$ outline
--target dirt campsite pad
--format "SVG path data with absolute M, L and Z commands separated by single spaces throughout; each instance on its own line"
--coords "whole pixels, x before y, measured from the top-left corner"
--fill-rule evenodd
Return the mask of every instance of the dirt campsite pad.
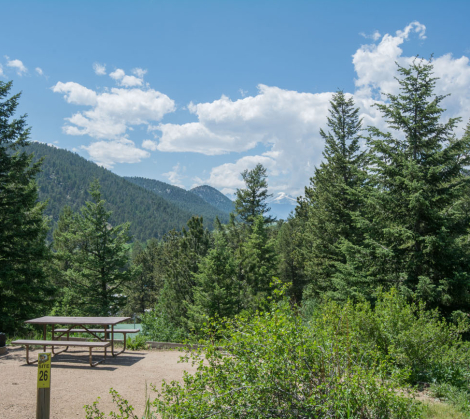
M 181 381 L 184 370 L 191 372 L 195 370 L 190 363 L 177 363 L 182 352 L 153 350 L 128 351 L 114 358 L 108 356 L 106 362 L 94 368 L 89 367 L 88 353 L 78 348 L 70 348 L 68 352 L 52 357 L 51 386 L 51 419 L 85 418 L 84 404 L 91 404 L 100 396 L 99 406 L 106 414 L 115 409 L 108 390 L 114 388 L 134 406 L 136 415 L 141 415 L 144 409 L 146 384 L 148 388 L 148 394 L 152 401 L 155 393 L 151 391 L 150 383 L 160 388 L 163 379 L 168 381 L 177 380 Z M 0 418 L 5 419 L 36 419 L 37 364 L 27 365 L 25 358 L 25 348 L 9 347 L 7 354 L 0 356 Z M 37 359 L 37 354 L 43 350 L 35 350 L 30 352 L 30 359 Z M 93 352 L 94 358 L 99 359 L 102 353 L 97 350 Z

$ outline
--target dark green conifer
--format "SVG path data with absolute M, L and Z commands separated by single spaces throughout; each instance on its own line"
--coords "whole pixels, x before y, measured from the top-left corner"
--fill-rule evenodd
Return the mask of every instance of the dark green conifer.
M 46 315 L 53 289 L 45 273 L 45 262 L 49 257 L 49 252 L 45 242 L 47 227 L 43 214 L 46 203 L 37 203 L 38 195 L 35 177 L 40 169 L 40 162 L 32 164 L 32 157 L 21 151 L 21 147 L 28 145 L 30 130 L 26 125 L 26 114 L 14 120 L 20 94 L 7 98 L 13 82 L 4 83 L 0 80 L 0 331 L 13 332 L 23 325 L 23 321 L 39 315 Z
M 358 219 L 366 238 L 362 246 L 346 243 L 344 249 L 348 262 L 338 283 L 344 290 L 353 288 L 357 284 L 367 284 L 369 289 L 361 290 L 366 295 L 371 295 L 370 290 L 380 285 L 386 288 L 395 287 L 408 295 L 414 295 L 427 301 L 430 306 L 438 306 L 446 312 L 462 309 L 467 311 L 470 306 L 470 292 L 469 260 L 462 244 L 463 236 L 467 237 L 467 231 L 463 230 L 460 221 L 462 217 L 459 204 L 468 192 L 470 178 L 465 175 L 465 167 L 469 165 L 470 135 L 457 140 L 453 132 L 459 118 L 443 118 L 444 109 L 440 106 L 445 97 L 434 93 L 436 80 L 432 75 L 433 64 L 417 58 L 408 68 L 398 66 L 400 93 L 396 95 L 387 94 L 389 104 L 377 104 L 388 124 L 390 131 L 385 133 L 374 127 L 369 128 L 370 137 L 368 141 L 372 157 L 369 167 L 370 184 L 365 202 L 366 216 Z
M 356 108 L 352 97 L 348 99 L 342 91 L 337 91 L 330 102 L 330 115 L 327 123 L 329 131 L 320 130 L 320 135 L 325 141 L 325 148 L 323 152 L 324 160 L 314 174 L 310 181 L 310 186 L 305 189 L 305 199 L 300 202 L 297 213 L 306 219 L 298 224 L 304 229 L 302 243 L 304 254 L 301 259 L 305 260 L 305 271 L 309 284 L 307 293 L 310 298 L 331 290 L 332 286 L 332 278 L 337 271 L 337 264 L 345 261 L 340 248 L 340 244 L 343 239 L 353 241 L 357 239 L 357 228 L 355 228 L 353 214 L 359 209 L 358 192 L 364 180 L 364 167 L 365 156 L 360 150 L 360 141 L 361 122 L 359 115 L 359 108 Z

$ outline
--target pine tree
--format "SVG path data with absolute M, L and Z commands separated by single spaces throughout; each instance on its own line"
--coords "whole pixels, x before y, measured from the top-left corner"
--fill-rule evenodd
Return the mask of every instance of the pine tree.
M 266 201 L 266 200 L 273 195 L 268 194 L 268 185 L 266 179 L 267 175 L 266 170 L 261 164 L 257 164 L 251 171 L 246 170 L 241 174 L 246 186 L 246 189 L 237 189 L 236 194 L 237 198 L 235 202 L 236 213 L 241 219 L 244 222 L 251 226 L 253 225 L 254 221 L 257 216 L 263 216 L 265 224 L 271 223 L 275 221 L 275 217 L 265 214 L 269 213 L 270 209 Z
M 432 63 L 416 58 L 409 68 L 398 66 L 400 90 L 398 95 L 387 94 L 389 104 L 377 104 L 392 131 L 384 132 L 374 127 L 369 128 L 370 137 L 368 141 L 372 157 L 369 167 L 370 185 L 365 202 L 366 216 L 358 219 L 366 238 L 362 246 L 345 243 L 344 251 L 348 258 L 342 279 L 343 287 L 348 288 L 348 280 L 367 285 L 363 293 L 370 296 L 372 289 L 379 285 L 388 288 L 394 286 L 407 295 L 414 295 L 427 301 L 429 306 L 437 306 L 447 313 L 457 310 L 468 310 L 470 306 L 470 283 L 468 255 L 462 245 L 462 239 L 467 237 L 467 232 L 462 230 L 460 204 L 468 192 L 470 178 L 466 174 L 465 167 L 469 165 L 470 135 L 457 140 L 453 132 L 459 118 L 451 118 L 444 122 L 441 104 L 445 97 L 434 93 L 436 78 L 432 77 Z
M 221 231 L 214 232 L 215 240 L 214 248 L 210 250 L 205 258 L 200 263 L 198 272 L 195 276 L 196 285 L 194 289 L 194 304 L 188 305 L 188 315 L 190 328 L 198 330 L 202 324 L 212 318 L 232 317 L 238 313 L 241 309 L 241 300 L 242 284 L 238 281 L 237 274 L 237 266 L 230 249 L 227 244 L 226 237 Z
M 247 304 L 252 308 L 256 308 L 264 303 L 264 300 L 270 295 L 271 291 L 270 283 L 277 272 L 277 257 L 275 251 L 275 245 L 274 241 L 268 237 L 268 232 L 263 217 L 260 215 L 255 218 L 251 233 L 246 241 L 242 246 L 242 258 L 243 275 L 248 287 L 248 297 L 251 301 Z
M 106 203 L 101 198 L 100 187 L 98 181 L 91 183 L 90 191 L 93 201 L 88 201 L 78 214 L 74 214 L 67 210 L 63 213 L 59 229 L 54 232 L 54 245 L 56 252 L 55 257 L 62 269 L 62 281 L 67 284 L 67 294 L 73 296 L 73 300 L 69 298 L 77 310 L 84 315 L 97 315 L 106 316 L 116 314 L 125 303 L 124 288 L 134 279 L 135 271 L 129 264 L 129 224 L 124 224 L 114 227 L 108 223 L 112 212 L 105 210 Z
M 0 331 L 13 332 L 21 327 L 24 320 L 46 314 L 53 289 L 45 273 L 45 263 L 48 259 L 49 252 L 45 242 L 47 227 L 43 214 L 45 203 L 37 203 L 38 195 L 35 177 L 40 169 L 40 162 L 31 165 L 32 157 L 19 150 L 27 144 L 30 130 L 26 125 L 26 115 L 13 119 L 20 98 L 19 94 L 7 98 L 13 82 L 4 83 L 0 81 Z
M 341 90 L 334 94 L 330 103 L 330 113 L 328 120 L 329 131 L 320 130 L 320 134 L 325 142 L 325 148 L 323 152 L 324 161 L 315 170 L 314 176 L 310 179 L 310 186 L 305 189 L 305 199 L 299 203 L 298 214 L 303 213 L 306 222 L 300 224 L 304 230 L 302 243 L 304 254 L 302 258 L 305 262 L 305 273 L 309 281 L 307 296 L 314 297 L 331 290 L 332 286 L 331 281 L 337 270 L 337 264 L 346 261 L 339 246 L 342 240 L 355 241 L 358 230 L 355 226 L 353 214 L 359 209 L 359 203 L 357 196 L 365 177 L 363 168 L 366 156 L 360 150 L 360 141 L 361 122 L 359 115 L 359 108 L 356 108 L 352 97 L 348 98 Z

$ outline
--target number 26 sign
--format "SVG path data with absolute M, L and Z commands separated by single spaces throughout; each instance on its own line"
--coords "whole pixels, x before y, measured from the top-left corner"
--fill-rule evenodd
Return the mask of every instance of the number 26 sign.
M 50 383 L 51 361 L 51 353 L 40 353 L 38 360 L 38 383 L 37 388 L 50 388 Z

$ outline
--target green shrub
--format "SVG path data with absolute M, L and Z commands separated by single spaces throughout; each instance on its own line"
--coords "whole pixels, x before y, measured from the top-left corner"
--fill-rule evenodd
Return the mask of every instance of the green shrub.
M 141 318 L 142 330 L 142 334 L 147 335 L 148 340 L 162 342 L 174 342 L 181 343 L 186 339 L 187 335 L 185 330 L 172 324 L 169 318 L 157 303 L 154 310 L 144 313 Z
M 196 374 L 185 374 L 183 385 L 176 382 L 164 383 L 158 398 L 153 402 L 157 413 L 163 418 L 201 418 L 205 417 L 232 418 L 259 418 L 264 417 L 299 418 L 418 418 L 421 413 L 419 406 L 410 398 L 403 397 L 398 393 L 393 380 L 385 381 L 379 379 L 385 364 L 378 360 L 366 366 L 346 349 L 351 346 L 350 336 L 332 335 L 324 331 L 305 327 L 300 317 L 295 315 L 287 304 L 283 303 L 273 311 L 249 317 L 241 316 L 227 323 L 223 331 L 217 330 L 226 338 L 221 342 L 207 342 L 204 350 L 191 353 L 185 359 L 198 365 Z M 216 350 L 222 344 L 224 351 Z
M 133 338 L 129 336 L 127 337 L 126 342 L 126 346 L 131 350 L 148 349 L 147 338 L 143 335 L 139 334 Z
M 464 342 L 461 335 L 469 329 L 468 321 L 460 319 L 456 325 L 442 320 L 437 310 L 426 310 L 424 303 L 410 304 L 395 289 L 387 293 L 379 293 L 375 308 L 366 302 L 354 304 L 350 302 L 342 305 L 330 301 L 319 305 L 310 319 L 310 327 L 323 329 L 331 333 L 346 334 L 346 327 L 338 328 L 339 322 L 348 324 L 347 331 L 351 336 L 355 350 L 359 356 L 376 353 L 372 358 L 388 359 L 393 369 L 410 372 L 406 382 L 413 383 L 449 383 L 460 388 L 468 388 L 470 381 L 470 342 Z

